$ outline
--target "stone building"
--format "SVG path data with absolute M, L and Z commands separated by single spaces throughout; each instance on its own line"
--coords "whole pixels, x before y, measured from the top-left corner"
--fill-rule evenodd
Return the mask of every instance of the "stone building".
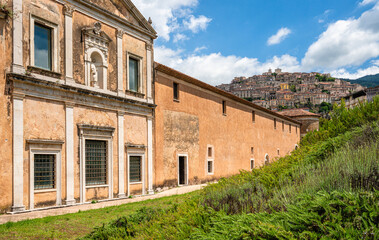
M 249 170 L 253 167 L 262 165 L 293 150 L 299 139 L 299 122 L 277 114 L 159 64 L 154 68 L 153 41 L 158 35 L 130 0 L 66 0 L 9 0 L 7 4 L 15 14 L 11 17 L 0 13 L 0 46 L 3 51 L 0 58 L 0 212 L 16 212 L 86 203 L 100 200 L 117 199 L 135 195 L 153 194 L 156 187 L 189 184 L 206 181 L 236 173 L 241 169 Z
M 292 109 L 288 110 L 285 110 L 277 113 L 279 113 L 279 114 L 293 119 L 301 123 L 301 127 L 300 131 L 301 137 L 304 137 L 308 132 L 316 130 L 319 130 L 319 118 L 322 117 L 318 114 L 317 114 L 307 111 L 303 109 Z
M 264 165 L 276 158 L 286 155 L 293 150 L 300 139 L 300 124 L 294 119 L 278 114 L 228 93 L 156 62 L 155 95 L 155 102 L 157 106 L 155 113 L 156 126 L 155 131 L 155 186 L 190 184 L 212 180 L 238 173 L 242 169 L 247 170 Z

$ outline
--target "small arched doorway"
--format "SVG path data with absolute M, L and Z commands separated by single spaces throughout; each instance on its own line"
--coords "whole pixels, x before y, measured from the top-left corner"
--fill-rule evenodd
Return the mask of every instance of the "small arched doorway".
M 270 162 L 268 153 L 267 155 L 266 153 L 264 161 L 264 165 L 268 165 Z

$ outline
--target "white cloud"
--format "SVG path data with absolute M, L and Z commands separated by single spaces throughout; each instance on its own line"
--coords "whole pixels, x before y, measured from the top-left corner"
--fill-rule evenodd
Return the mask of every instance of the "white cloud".
M 203 50 L 207 49 L 207 47 L 203 46 L 201 47 L 196 47 L 194 51 L 194 53 L 197 53 L 202 51 Z
M 269 45 L 273 45 L 278 44 L 286 38 L 291 32 L 291 30 L 287 28 L 282 28 L 278 30 L 278 32 L 274 35 L 273 35 L 267 40 L 267 44 Z
M 173 41 L 175 43 L 179 42 L 180 41 L 188 40 L 189 38 L 185 35 L 180 33 L 176 33 L 178 34 L 175 34 Z
M 339 69 L 337 70 L 331 71 L 331 76 L 338 78 L 344 78 L 355 79 L 368 75 L 374 75 L 379 73 L 379 66 L 375 65 L 377 66 L 373 66 L 363 69 L 358 69 L 356 72 L 352 73 L 351 73 L 344 68 Z
M 329 25 L 326 31 L 321 34 L 316 42 L 313 43 L 308 49 L 302 61 L 302 64 L 305 70 L 321 69 L 328 70 L 333 70 L 343 67 L 358 66 L 370 59 L 379 56 L 379 4 L 376 4 L 373 8 L 365 12 L 357 19 L 340 20 Z
M 359 5 L 363 6 L 377 2 L 379 1 L 377 0 L 363 0 L 362 3 L 361 1 Z
M 142 0 L 134 0 L 133 2 L 136 6 L 146 18 L 152 17 L 153 22 L 153 26 L 158 33 L 158 35 L 167 41 L 170 40 L 170 34 L 174 31 L 179 27 L 178 18 L 186 17 L 191 13 L 190 8 L 197 6 L 198 0 Z
M 224 56 L 220 53 L 215 53 L 200 55 L 196 55 L 182 56 L 184 51 L 178 50 L 176 51 L 166 47 L 160 46 L 155 46 L 155 52 L 156 60 L 159 62 L 198 79 L 213 85 L 230 82 L 235 76 L 251 76 L 256 74 L 260 74 L 267 71 L 270 68 L 280 67 L 285 71 L 298 71 L 300 68 L 299 63 L 295 57 L 289 55 L 285 55 L 278 57 L 276 56 L 264 62 L 260 62 L 255 58 L 238 57 L 233 55 L 229 56 Z
M 212 20 L 212 19 L 206 17 L 202 15 L 198 17 L 191 15 L 188 20 L 186 20 L 184 21 L 184 25 L 190 30 L 195 33 L 199 32 L 200 30 L 204 31 Z

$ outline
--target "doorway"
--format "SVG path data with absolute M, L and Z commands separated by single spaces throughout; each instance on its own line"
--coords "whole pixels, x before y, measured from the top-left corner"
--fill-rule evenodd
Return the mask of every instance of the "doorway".
M 179 155 L 178 158 L 178 184 L 181 185 L 187 185 L 188 183 L 188 160 L 186 155 Z

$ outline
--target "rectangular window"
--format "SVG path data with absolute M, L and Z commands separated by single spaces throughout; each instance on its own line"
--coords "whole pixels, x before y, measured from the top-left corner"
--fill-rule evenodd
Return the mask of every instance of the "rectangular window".
M 39 189 L 51 189 L 55 188 L 55 169 L 56 163 L 55 154 L 35 154 L 34 157 L 34 189 L 38 190 Z
M 277 149 L 277 155 L 280 155 L 280 149 Z
M 222 101 L 222 110 L 224 115 L 226 115 L 226 101 Z
M 297 135 L 297 125 L 295 129 L 296 133 Z
M 251 147 L 251 154 L 254 154 L 254 147 Z
M 140 182 L 142 181 L 141 173 L 142 157 L 140 156 L 130 156 L 129 160 L 130 166 L 130 181 L 131 183 Z
M 208 158 L 212 158 L 213 156 L 213 151 L 212 147 L 208 147 Z
M 276 119 L 274 117 L 274 129 L 276 129 Z
M 90 140 L 85 140 L 85 165 L 86 185 L 103 185 L 107 183 L 107 145 L 106 141 Z
M 291 134 L 291 124 L 289 124 L 289 131 Z
M 137 60 L 133 58 L 129 58 L 129 90 L 131 91 L 138 92 L 139 88 L 139 60 Z
M 179 88 L 178 83 L 175 83 L 174 81 L 173 86 L 173 96 L 174 100 L 179 100 Z
M 208 168 L 207 166 L 208 172 L 209 174 L 213 173 L 213 161 L 208 160 Z
M 34 66 L 38 67 L 43 69 L 52 70 L 52 43 L 51 45 L 52 37 L 52 29 L 37 23 L 35 23 L 34 26 Z
M 251 158 L 250 163 L 251 170 L 254 169 L 255 165 L 254 159 L 252 159 Z
M 255 111 L 252 111 L 252 120 L 254 124 L 255 122 Z
M 282 131 L 284 131 L 284 121 L 282 121 Z

